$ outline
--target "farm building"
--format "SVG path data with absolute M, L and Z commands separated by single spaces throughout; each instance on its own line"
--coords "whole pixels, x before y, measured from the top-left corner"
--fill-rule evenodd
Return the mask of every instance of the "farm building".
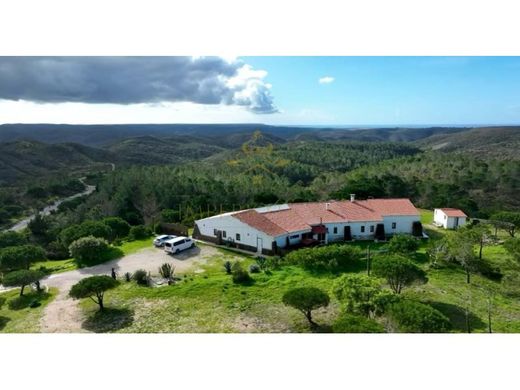
M 465 224 L 467 220 L 467 216 L 462 210 L 453 208 L 438 208 L 434 210 L 434 222 L 436 225 L 444 227 L 446 229 L 454 229 Z
M 339 241 L 349 241 L 355 239 L 383 239 L 387 236 L 399 233 L 411 234 L 416 226 L 418 236 L 422 232 L 419 213 L 409 199 L 378 199 L 358 200 L 352 195 L 351 200 L 322 202 L 293 203 L 263 207 L 226 213 L 195 221 L 193 237 L 218 244 L 230 244 L 236 247 L 254 252 L 266 254 L 278 253 L 281 248 L 287 248 Z

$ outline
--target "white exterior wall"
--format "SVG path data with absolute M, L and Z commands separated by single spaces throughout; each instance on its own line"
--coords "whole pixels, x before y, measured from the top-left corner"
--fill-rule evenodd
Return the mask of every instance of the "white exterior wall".
M 420 220 L 420 216 L 419 215 L 415 216 L 384 216 L 383 221 L 385 228 L 385 235 L 402 234 L 412 234 L 413 230 L 413 223 Z M 393 223 L 396 223 L 396 229 L 391 228 Z
M 467 217 L 452 217 L 448 217 L 443 211 L 439 209 L 435 209 L 434 212 L 434 222 L 439 225 L 443 226 L 446 229 L 454 229 L 457 227 L 464 226 L 467 221 Z M 456 224 L 456 222 L 457 218 L 458 218 L 458 224 Z
M 222 215 L 195 221 L 201 234 L 206 236 L 215 237 L 214 229 L 220 230 L 226 232 L 226 237 L 222 239 L 225 241 L 229 238 L 238 243 L 256 248 L 258 244 L 256 240 L 261 239 L 263 249 L 272 250 L 272 243 L 275 239 L 263 232 L 257 230 L 235 218 L 230 215 Z M 236 233 L 240 234 L 240 240 L 236 240 Z M 283 237 L 283 242 L 285 247 L 285 237 Z

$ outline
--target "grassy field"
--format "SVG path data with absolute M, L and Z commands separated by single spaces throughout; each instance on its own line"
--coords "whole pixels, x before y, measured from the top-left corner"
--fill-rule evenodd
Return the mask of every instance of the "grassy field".
M 39 323 L 45 307 L 54 297 L 57 293 L 57 289 L 51 289 L 47 292 L 38 293 L 34 292 L 27 292 L 23 297 L 19 297 L 19 289 L 15 289 L 4 293 L 0 293 L 0 333 L 34 333 L 39 332 Z M 34 300 L 41 304 L 37 307 L 31 308 L 30 305 Z M 30 290 L 26 288 L 26 291 Z
M 72 258 L 64 260 L 50 260 L 37 262 L 32 265 L 30 269 L 38 269 L 41 267 L 47 268 L 47 272 L 54 274 L 74 270 L 78 268 L 78 264 Z M 110 259 L 116 258 L 124 255 L 128 255 L 136 252 L 144 248 L 152 246 L 152 238 L 147 238 L 147 239 L 125 242 L 119 247 L 114 247 L 113 255 L 110 256 Z
M 219 255 L 215 257 L 198 271 L 182 275 L 182 281 L 175 285 L 152 288 L 124 282 L 116 289 L 107 293 L 107 313 L 97 314 L 97 306 L 87 299 L 81 304 L 88 317 L 86 328 L 96 332 L 299 332 L 308 332 L 309 328 L 303 316 L 295 310 L 284 306 L 281 302 L 282 294 L 292 287 L 309 286 L 318 287 L 330 293 L 332 282 L 337 275 L 312 273 L 295 266 L 285 266 L 269 273 L 253 274 L 254 284 L 246 286 L 234 284 L 223 268 L 224 261 L 241 261 L 246 268 L 255 261 L 251 258 L 232 251 L 221 250 Z M 466 332 L 466 309 L 469 313 L 471 332 L 488 332 L 488 308 L 492 309 L 492 332 L 520 332 L 520 301 L 508 282 L 495 282 L 478 275 L 472 275 L 472 284 L 466 285 L 464 272 L 458 268 L 430 268 L 425 251 L 429 241 L 423 241 L 413 260 L 427 271 L 429 280 L 427 284 L 410 287 L 402 295 L 430 304 L 445 314 L 451 320 L 454 332 Z M 510 259 L 501 245 L 484 247 L 484 258 L 499 266 L 506 275 L 511 269 Z M 316 311 L 316 321 L 322 326 L 322 330 L 328 330 L 341 309 L 339 303 L 332 298 L 330 307 Z M 355 245 L 364 250 L 369 246 L 373 254 L 384 249 L 384 243 L 355 242 L 346 245 Z M 351 272 L 366 273 L 366 261 L 361 261 L 352 266 Z

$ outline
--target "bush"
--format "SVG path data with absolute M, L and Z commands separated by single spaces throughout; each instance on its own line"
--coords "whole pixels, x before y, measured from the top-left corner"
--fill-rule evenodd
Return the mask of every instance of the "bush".
M 265 257 L 263 256 L 257 256 L 255 259 L 256 262 L 260 270 L 265 271 L 267 268 L 267 261 Z
M 338 271 L 345 270 L 361 259 L 361 252 L 359 248 L 347 245 L 330 245 L 321 247 L 307 248 L 302 249 L 291 252 L 285 256 L 286 263 L 299 265 L 306 269 L 318 271 Z
M 415 238 L 411 236 L 403 234 L 397 234 L 392 237 L 389 242 L 388 246 L 388 250 L 393 253 L 405 254 L 409 254 L 415 252 L 419 247 L 419 241 Z
M 169 280 L 173 279 L 175 267 L 171 264 L 167 263 L 165 263 L 160 266 L 159 271 L 160 275 L 164 278 Z
M 59 236 L 61 241 L 64 245 L 68 247 L 75 241 L 83 237 L 91 236 L 99 238 L 103 238 L 109 240 L 112 234 L 111 228 L 102 222 L 98 221 L 86 221 L 78 225 L 73 225 L 69 227 L 62 230 Z
M 428 305 L 415 301 L 404 299 L 389 306 L 388 311 L 388 316 L 397 326 L 401 332 L 412 333 L 443 333 L 448 331 L 452 328 L 449 319 L 439 311 Z
M 87 236 L 74 241 L 69 247 L 70 255 L 80 264 L 88 265 L 94 263 L 98 263 L 104 260 L 108 253 L 109 247 L 108 243 L 105 239 L 92 236 Z
M 235 262 L 232 267 L 232 279 L 234 283 L 239 284 L 246 284 L 251 283 L 252 279 L 247 271 L 243 269 L 240 263 L 239 262 Z
M 334 333 L 382 333 L 385 331 L 383 326 L 377 322 L 371 319 L 358 315 L 347 314 L 343 314 L 335 321 L 332 327 Z
M 70 255 L 68 248 L 63 245 L 60 241 L 53 241 L 47 245 L 46 250 L 47 258 L 53 260 L 60 260 L 67 259 Z
M 232 263 L 230 261 L 226 261 L 225 263 L 224 261 L 224 268 L 227 274 L 231 274 L 232 272 Z
M 130 225 L 123 219 L 119 217 L 107 217 L 102 220 L 103 223 L 108 226 L 111 230 L 111 240 L 119 239 L 127 237 L 130 231 Z
M 27 243 L 27 239 L 25 235 L 12 231 L 7 231 L 5 232 L 0 232 L 0 248 L 3 248 L 13 246 L 18 246 L 23 245 Z
M 260 273 L 261 271 L 260 266 L 256 264 L 251 264 L 249 268 L 249 272 L 252 273 Z
M 392 289 L 397 294 L 401 293 L 403 288 L 410 285 L 415 282 L 420 282 L 424 283 L 428 280 L 426 274 L 423 270 L 410 260 L 400 255 L 390 255 L 376 258 L 373 265 L 373 271 L 375 275 L 385 278 Z
M 132 279 L 132 274 L 130 272 L 126 272 L 124 275 L 125 279 L 126 282 L 130 282 Z
M 279 256 L 274 256 L 266 258 L 265 263 L 265 269 L 268 270 L 272 270 L 279 269 L 282 265 L 282 258 Z
M 145 239 L 153 235 L 150 229 L 143 225 L 138 225 L 136 226 L 132 226 L 130 229 L 128 237 L 131 240 L 138 240 Z
M 145 270 L 141 269 L 138 270 L 133 273 L 132 277 L 134 281 L 136 281 L 137 284 L 144 286 L 148 286 L 149 284 L 149 279 L 148 274 Z

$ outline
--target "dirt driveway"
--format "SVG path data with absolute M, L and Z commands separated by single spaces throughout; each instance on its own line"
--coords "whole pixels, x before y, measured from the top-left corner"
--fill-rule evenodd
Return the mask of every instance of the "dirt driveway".
M 125 273 L 142 269 L 158 275 L 158 268 L 165 262 L 175 265 L 175 272 L 182 273 L 189 269 L 196 269 L 198 264 L 204 264 L 212 257 L 219 254 L 216 248 L 209 246 L 198 246 L 174 255 L 169 255 L 162 249 L 152 247 L 141 250 L 135 253 L 103 264 L 49 276 L 42 281 L 43 285 L 59 288 L 59 292 L 55 299 L 47 305 L 40 323 L 41 332 L 50 333 L 69 333 L 84 332 L 81 326 L 84 318 L 76 302 L 68 296 L 69 289 L 81 279 L 95 275 L 110 275 L 113 267 L 120 277 Z

